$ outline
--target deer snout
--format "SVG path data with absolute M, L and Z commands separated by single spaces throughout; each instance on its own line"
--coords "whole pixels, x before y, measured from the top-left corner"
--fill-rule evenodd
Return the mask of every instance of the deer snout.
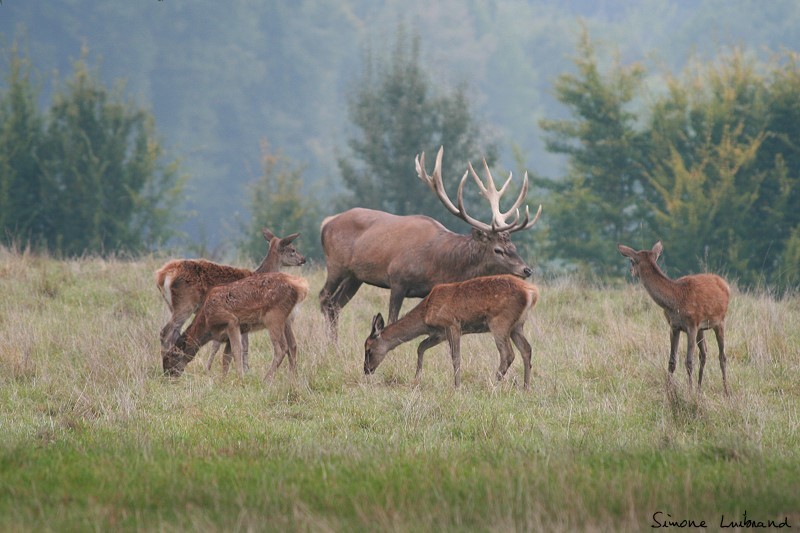
M 366 362 L 365 361 L 364 368 L 364 374 L 366 375 L 370 375 L 374 374 L 375 370 L 375 369 L 369 367 L 368 363 Z
M 524 277 L 526 278 L 530 277 L 533 273 L 533 270 L 529 267 L 525 267 L 523 271 Z

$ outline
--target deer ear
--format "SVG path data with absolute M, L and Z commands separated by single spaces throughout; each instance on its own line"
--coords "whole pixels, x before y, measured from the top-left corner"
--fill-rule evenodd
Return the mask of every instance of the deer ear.
M 377 337 L 383 330 L 385 326 L 384 320 L 381 314 L 379 313 L 375 315 L 372 321 L 371 332 L 370 336 Z
M 656 242 L 651 251 L 654 255 L 654 259 L 656 259 L 656 261 L 663 251 L 663 245 L 661 241 L 662 240 L 660 240 Z
M 635 255 L 635 251 L 631 248 L 624 245 L 618 243 L 617 246 L 618 249 L 621 254 L 626 257 L 633 258 Z
M 268 228 L 264 227 L 263 229 L 262 227 L 262 234 L 266 240 L 268 242 L 272 240 L 275 236 Z
M 282 238 L 280 242 L 281 246 L 285 246 L 289 244 L 297 238 L 301 234 L 297 233 L 295 233 L 283 238 Z

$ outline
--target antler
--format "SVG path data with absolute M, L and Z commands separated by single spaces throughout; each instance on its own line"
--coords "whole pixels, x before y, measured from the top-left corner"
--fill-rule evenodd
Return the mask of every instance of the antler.
M 447 194 L 442 183 L 441 166 L 443 147 L 439 149 L 432 177 L 427 174 L 425 167 L 424 152 L 415 158 L 416 171 L 420 179 L 426 183 L 436 194 L 445 207 L 452 213 L 476 228 L 484 231 L 497 233 L 505 231 L 510 233 L 532 227 L 538 219 L 542 209 L 541 204 L 534 218 L 530 220 L 529 209 L 526 204 L 524 219 L 520 221 L 519 208 L 526 196 L 528 187 L 528 181 L 527 172 L 525 173 L 521 190 L 516 200 L 510 209 L 503 214 L 500 210 L 499 202 L 512 178 L 511 173 L 501 188 L 497 189 L 485 159 L 484 164 L 487 176 L 487 181 L 486 185 L 482 182 L 470 163 L 459 185 L 457 199 L 458 207 L 454 206 Z M 479 221 L 468 215 L 463 203 L 463 187 L 470 173 L 480 189 L 481 195 L 488 200 L 492 211 L 492 221 L 491 225 Z M 508 218 L 513 211 L 515 215 L 513 222 L 507 223 Z

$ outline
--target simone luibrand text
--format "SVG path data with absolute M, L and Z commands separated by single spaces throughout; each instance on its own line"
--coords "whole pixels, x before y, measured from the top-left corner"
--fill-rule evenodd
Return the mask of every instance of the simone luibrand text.
M 676 517 L 667 512 L 661 511 L 656 511 L 652 516 L 652 521 L 651 528 L 707 528 L 710 524 L 718 527 L 722 529 L 732 528 L 741 529 L 775 529 L 792 528 L 787 516 L 781 520 L 753 518 L 748 516 L 746 511 L 739 517 L 732 518 L 722 514 L 716 524 L 704 518 L 700 518 Z

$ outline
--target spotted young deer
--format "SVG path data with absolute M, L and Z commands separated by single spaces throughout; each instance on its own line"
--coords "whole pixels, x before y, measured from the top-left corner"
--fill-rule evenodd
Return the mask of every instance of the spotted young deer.
M 481 276 L 510 274 L 527 279 L 533 271 L 518 254 L 510 238 L 511 233 L 532 228 L 541 213 L 541 205 L 532 220 L 526 205 L 522 220 L 519 211 L 527 193 L 528 182 L 526 173 L 519 194 L 512 206 L 505 212 L 501 211 L 500 200 L 508 188 L 512 175 L 498 190 L 484 159 L 486 182 L 482 182 L 470 163 L 460 183 L 456 205 L 448 197 L 443 184 L 441 170 L 443 149 L 439 149 L 432 177 L 426 173 L 424 154 L 415 160 L 417 175 L 433 192 L 451 213 L 473 227 L 471 235 L 461 235 L 448 230 L 438 221 L 423 215 L 400 216 L 376 210 L 357 208 L 326 218 L 321 225 L 321 240 L 326 260 L 327 278 L 319 296 L 320 305 L 329 325 L 331 334 L 335 339 L 339 313 L 364 283 L 390 289 L 388 319 L 389 324 L 397 320 L 404 298 L 426 296 L 436 284 L 461 281 Z M 468 214 L 463 203 L 463 188 L 470 174 L 491 208 L 492 223 L 481 222 Z
M 262 228 L 262 234 L 269 244 L 269 250 L 256 271 L 219 264 L 201 259 L 193 260 L 172 260 L 163 265 L 155 274 L 157 285 L 172 313 L 171 318 L 162 329 L 160 335 L 162 351 L 169 349 L 176 341 L 185 322 L 197 309 L 211 288 L 238 280 L 257 272 L 276 272 L 283 266 L 299 266 L 307 262 L 291 243 L 300 235 L 295 233 L 283 238 L 278 237 L 266 228 Z M 245 368 L 248 366 L 248 340 L 246 334 L 243 338 Z M 219 346 L 216 342 L 208 363 L 209 369 Z
M 290 370 L 296 373 L 296 342 L 292 328 L 293 316 L 298 306 L 306 297 L 309 289 L 308 282 L 303 278 L 279 272 L 256 273 L 236 281 L 211 288 L 189 327 L 163 355 L 163 369 L 166 374 L 178 377 L 203 345 L 212 340 L 226 343 L 223 359 L 223 372 L 227 373 L 231 357 L 235 362 L 239 378 L 244 376 L 242 336 L 246 333 L 264 329 L 268 330 L 274 351 L 272 363 L 266 375 L 270 379 L 288 353 Z
M 523 328 L 529 312 L 538 300 L 538 291 L 536 286 L 509 274 L 475 278 L 461 282 L 436 285 L 419 304 L 398 321 L 386 326 L 380 313 L 373 318 L 371 332 L 365 343 L 364 374 L 372 374 L 390 350 L 401 344 L 423 335 L 429 336 L 418 345 L 415 380 L 419 379 L 421 375 L 424 351 L 446 340 L 449 344 L 454 370 L 454 383 L 457 388 L 460 384 L 460 337 L 465 334 L 492 332 L 500 356 L 500 365 L 496 375 L 498 381 L 504 377 L 515 356 L 511 345 L 512 341 L 522 355 L 524 367 L 524 388 L 529 389 L 532 348 L 523 335 Z
M 674 373 L 680 333 L 684 331 L 687 335 L 687 353 L 685 362 L 690 389 L 692 385 L 693 357 L 695 346 L 699 346 L 699 358 L 700 362 L 697 388 L 700 393 L 707 351 L 704 330 L 713 329 L 716 336 L 719 352 L 719 361 L 722 374 L 724 392 L 728 396 L 728 389 L 726 375 L 726 357 L 724 349 L 724 322 L 730 295 L 729 285 L 719 276 L 712 274 L 701 274 L 689 275 L 673 280 L 667 277 L 656 262 L 663 250 L 663 244 L 658 240 L 651 250 L 636 251 L 629 247 L 618 244 L 619 253 L 630 259 L 632 277 L 638 277 L 651 297 L 663 310 L 671 329 L 669 366 L 670 376 Z

